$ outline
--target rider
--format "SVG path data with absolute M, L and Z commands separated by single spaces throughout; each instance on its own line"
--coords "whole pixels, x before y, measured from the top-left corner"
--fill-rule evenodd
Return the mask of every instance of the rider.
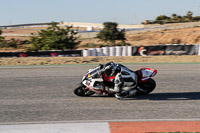
M 116 98 L 123 98 L 124 95 L 122 89 L 123 91 L 123 87 L 125 87 L 125 82 L 128 83 L 129 83 L 129 87 L 133 87 L 132 88 L 136 87 L 137 81 L 136 81 L 137 79 L 135 73 L 134 73 L 126 67 L 120 64 L 116 64 L 113 62 L 108 62 L 110 63 L 106 63 L 103 67 L 102 65 L 102 77 L 105 82 L 110 82 L 114 83 L 114 87 L 113 91 L 117 94 L 115 94 Z

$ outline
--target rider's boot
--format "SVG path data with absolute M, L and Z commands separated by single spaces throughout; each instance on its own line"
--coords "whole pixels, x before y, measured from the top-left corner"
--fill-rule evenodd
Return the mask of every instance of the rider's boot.
M 139 87 L 136 88 L 138 92 L 145 92 L 145 90 Z
M 120 90 L 121 90 L 119 86 L 115 85 L 114 89 L 115 95 L 116 98 L 120 100 L 124 99 L 123 98 L 123 96 Z
M 120 95 L 122 94 L 120 93 L 116 93 L 115 96 L 118 100 L 123 100 L 124 97 Z

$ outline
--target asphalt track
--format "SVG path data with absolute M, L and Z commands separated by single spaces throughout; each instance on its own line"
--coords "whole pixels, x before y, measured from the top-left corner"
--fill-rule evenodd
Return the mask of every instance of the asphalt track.
M 141 67 L 152 67 L 157 69 L 158 73 L 154 78 L 157 83 L 157 87 L 154 92 L 146 96 L 130 98 L 120 101 L 113 97 L 91 96 L 93 97 L 79 97 L 72 94 L 76 84 L 80 82 L 83 74 L 85 74 L 88 69 L 97 65 L 71 65 L 49 66 L 30 66 L 0 67 L 0 124 L 19 123 L 37 123 L 54 122 L 58 121 L 60 122 L 93 121 L 137 121 L 160 120 L 200 120 L 200 72 L 200 64 L 145 64 L 141 65 L 137 64 L 126 64 L 126 66 L 133 70 L 139 69 Z

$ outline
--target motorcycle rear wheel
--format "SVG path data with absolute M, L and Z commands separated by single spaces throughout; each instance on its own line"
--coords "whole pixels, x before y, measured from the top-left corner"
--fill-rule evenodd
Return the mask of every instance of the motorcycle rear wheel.
M 90 96 L 94 94 L 94 92 L 89 91 L 84 85 L 80 84 L 78 84 L 76 88 L 74 90 L 74 94 L 78 96 L 85 97 Z
M 148 80 L 148 81 L 139 85 L 140 88 L 144 90 L 145 91 L 140 91 L 135 94 L 137 95 L 146 95 L 150 93 L 156 88 L 156 84 L 155 80 L 151 79 Z

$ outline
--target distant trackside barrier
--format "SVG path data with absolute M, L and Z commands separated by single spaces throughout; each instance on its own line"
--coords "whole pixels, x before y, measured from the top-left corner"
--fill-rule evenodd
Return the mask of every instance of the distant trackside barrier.
M 86 56 L 147 56 L 166 55 L 200 55 L 200 46 L 199 44 L 189 45 L 171 44 L 167 45 L 163 45 L 145 46 L 137 46 L 133 47 L 129 46 L 121 46 L 111 47 L 93 48 L 83 50 L 83 54 L 84 58 Z
M 78 56 L 82 56 L 82 50 L 70 50 L 66 51 L 48 51 L 32 52 L 0 52 L 0 57 L 48 57 L 63 56 L 68 56 L 66 57 L 70 56 L 74 57 Z
M 132 55 L 135 56 L 147 56 L 164 55 L 199 55 L 199 46 L 200 46 L 199 44 L 189 45 L 172 44 L 168 44 L 170 45 L 161 45 L 149 46 L 145 46 L 133 47 L 132 50 Z
M 108 47 L 96 48 L 92 48 L 83 50 L 83 55 L 84 57 L 89 56 L 132 56 L 132 46 L 117 46 L 113 47 Z
M 92 48 L 81 50 L 77 50 L 57 51 L 49 51 L 31 52 L 0 52 L 0 57 L 54 57 L 58 56 L 71 57 L 77 57 L 84 56 L 82 57 L 93 56 L 148 56 L 167 55 L 200 55 L 200 44 L 183 44 L 169 44 L 167 45 L 163 45 L 143 46 L 133 46 L 135 47 L 129 46 L 122 46 L 108 47 L 96 48 Z

